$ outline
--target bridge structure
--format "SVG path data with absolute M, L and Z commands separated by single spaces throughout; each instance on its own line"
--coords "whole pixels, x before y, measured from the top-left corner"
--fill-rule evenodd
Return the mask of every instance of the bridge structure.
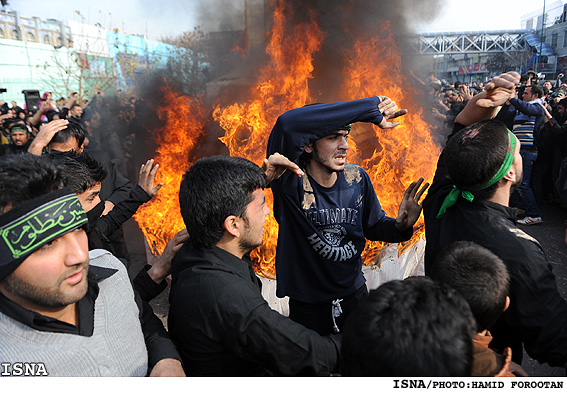
M 424 55 L 440 55 L 471 54 L 476 53 L 480 54 L 522 52 L 531 51 L 534 46 L 539 53 L 540 48 L 538 47 L 539 41 L 533 30 L 504 30 L 500 31 L 481 31 L 477 32 L 469 31 L 461 32 L 425 33 L 415 36 L 414 47 L 419 54 Z M 542 48 L 542 54 L 551 56 L 553 52 L 547 43 L 543 43 Z
M 430 33 L 417 34 L 413 37 L 412 44 L 415 50 L 419 55 L 430 56 L 436 59 L 435 64 L 436 71 L 438 71 L 438 60 L 444 58 L 442 62 L 446 65 L 440 67 L 446 72 L 462 74 L 473 73 L 489 73 L 486 69 L 486 60 L 494 55 L 503 54 L 512 57 L 521 56 L 521 68 L 532 69 L 548 73 L 555 72 L 555 53 L 549 44 L 542 42 L 535 30 L 519 29 L 517 30 L 473 31 Z M 470 64 L 472 58 L 476 59 L 476 64 Z

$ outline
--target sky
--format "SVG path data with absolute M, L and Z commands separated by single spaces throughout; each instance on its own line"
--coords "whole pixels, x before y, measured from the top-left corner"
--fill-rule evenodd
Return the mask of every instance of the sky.
M 198 19 L 199 4 L 225 3 L 224 9 L 234 7 L 236 23 L 244 18 L 241 11 L 237 11 L 245 0 L 93 0 L 89 1 L 79 0 L 8 0 L 8 6 L 4 8 L 18 11 L 21 16 L 29 17 L 36 16 L 46 19 L 70 20 L 94 25 L 98 22 L 104 28 L 116 28 L 130 33 L 147 34 L 149 38 L 156 39 L 167 36 L 173 36 L 185 31 L 190 31 L 199 23 L 204 30 L 208 30 L 209 25 L 204 25 Z M 474 0 L 470 1 L 458 0 L 445 0 L 444 6 L 439 9 L 434 19 L 425 24 L 416 24 L 415 26 L 419 32 L 441 32 L 520 29 L 522 16 L 542 8 L 545 1 L 547 8 L 558 1 L 566 2 L 563 0 Z

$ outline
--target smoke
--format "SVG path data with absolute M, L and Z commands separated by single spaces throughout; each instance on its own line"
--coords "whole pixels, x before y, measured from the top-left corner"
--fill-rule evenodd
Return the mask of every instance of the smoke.
M 245 24 L 245 1 L 223 0 L 205 0 L 207 1 L 198 2 L 195 8 L 198 24 L 202 27 L 204 31 L 231 31 L 244 30 Z
M 247 92 L 247 85 L 254 86 L 256 73 L 266 64 L 265 43 L 254 52 L 253 48 L 249 48 L 247 57 L 241 58 L 239 53 L 229 50 L 233 46 L 242 44 L 241 40 L 248 21 L 248 35 L 252 37 L 251 27 L 261 27 L 261 35 L 269 34 L 272 24 L 272 14 L 276 4 L 283 2 L 288 10 L 286 23 L 289 34 L 283 36 L 290 37 L 296 25 L 314 20 L 324 34 L 324 38 L 321 48 L 315 55 L 313 77 L 308 83 L 313 96 L 320 97 L 322 102 L 331 102 L 341 99 L 340 82 L 345 62 L 355 41 L 366 38 L 383 37 L 394 33 L 396 44 L 401 53 L 403 65 L 411 68 L 417 55 L 406 39 L 414 35 L 416 27 L 435 18 L 443 4 L 443 0 L 392 0 L 386 1 L 364 0 L 203 0 L 192 2 L 172 0 L 180 5 L 180 12 L 192 11 L 201 29 L 213 37 L 209 45 L 215 49 L 209 53 L 208 61 L 215 72 L 210 75 L 205 102 L 209 106 L 223 96 L 228 99 L 226 105 L 247 97 L 241 95 Z M 140 88 L 138 96 L 144 97 L 148 110 L 160 108 L 160 85 L 167 77 L 167 71 L 164 79 L 162 74 L 155 78 L 159 83 L 150 83 Z M 210 143 L 204 143 L 218 149 L 218 138 L 224 131 L 211 121 L 206 137 Z M 158 126 L 157 115 L 142 111 L 138 118 L 146 117 L 142 123 L 145 129 L 147 125 Z M 147 138 L 140 138 L 144 142 L 139 149 L 144 150 L 144 159 L 153 153 L 148 150 Z M 390 21 L 389 30 L 383 28 L 383 21 Z M 139 0 L 148 4 L 150 0 Z M 179 91 L 179 85 L 174 88 Z

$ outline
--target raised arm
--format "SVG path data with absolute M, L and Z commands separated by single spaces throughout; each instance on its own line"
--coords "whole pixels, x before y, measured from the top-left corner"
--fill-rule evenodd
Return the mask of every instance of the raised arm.
M 398 110 L 397 105 L 387 97 L 381 96 L 377 96 L 357 100 L 327 104 L 314 104 L 290 110 L 279 116 L 268 140 L 267 157 L 275 153 L 280 153 L 295 163 L 303 151 L 303 147 L 314 141 L 324 137 L 348 124 L 359 122 L 370 122 L 384 128 L 391 128 L 397 126 L 399 122 L 390 120 L 405 114 L 407 110 Z
M 517 72 L 508 72 L 493 78 L 485 87 L 484 91 L 474 96 L 456 118 L 454 122 L 467 126 L 475 123 L 479 121 L 493 118 L 498 112 L 500 108 L 506 101 L 514 96 L 515 88 L 519 82 L 520 76 Z
M 56 133 L 66 128 L 69 123 L 65 118 L 60 120 L 54 120 L 48 123 L 42 124 L 37 135 L 28 148 L 28 152 L 37 156 L 41 156 L 44 148 L 51 142 L 51 140 Z

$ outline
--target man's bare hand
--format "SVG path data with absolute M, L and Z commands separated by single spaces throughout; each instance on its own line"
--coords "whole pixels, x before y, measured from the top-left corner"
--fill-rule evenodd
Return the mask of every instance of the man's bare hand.
M 173 239 L 169 241 L 161 255 L 156 260 L 152 267 L 148 270 L 148 274 L 156 284 L 160 284 L 171 272 L 171 262 L 173 258 L 183 245 L 189 238 L 189 235 L 186 228 L 176 234 Z
M 379 96 L 380 102 L 378 106 L 379 111 L 383 114 L 383 120 L 377 125 L 381 128 L 384 129 L 394 128 L 402 123 L 398 121 L 391 121 L 391 120 L 404 115 L 408 113 L 407 109 L 399 109 L 396 103 L 389 98 L 385 96 Z
M 473 95 L 470 91 L 470 90 L 469 86 L 462 84 L 459 88 L 462 97 L 464 101 L 470 100 L 473 96 Z
M 421 178 L 416 182 L 412 182 L 405 192 L 399 207 L 399 212 L 396 221 L 395 227 L 401 231 L 405 230 L 413 226 L 421 214 L 422 206 L 419 200 L 430 184 L 426 182 L 420 190 L 420 187 L 425 179 Z
M 138 185 L 152 198 L 156 195 L 163 184 L 159 183 L 155 188 L 154 183 L 155 176 L 159 167 L 159 163 L 153 166 L 154 160 L 150 158 L 144 165 L 143 163 L 140 169 Z
M 269 184 L 274 180 L 278 179 L 284 172 L 288 169 L 292 171 L 299 177 L 304 176 L 304 172 L 300 169 L 298 165 L 291 161 L 286 157 L 278 153 L 274 153 L 264 160 L 261 168 L 266 176 L 266 183 Z
M 517 72 L 508 72 L 495 77 L 485 86 L 485 96 L 477 101 L 476 105 L 481 107 L 488 108 L 501 106 L 509 99 L 514 97 L 515 93 L 515 88 L 518 84 L 520 80 L 520 76 Z
M 186 376 L 180 361 L 171 358 L 167 358 L 159 361 L 153 368 L 150 374 L 150 377 L 184 377 Z
M 54 135 L 61 130 L 66 129 L 69 122 L 65 119 L 58 119 L 41 125 L 38 133 L 33 141 L 30 145 L 28 152 L 35 155 L 41 155 L 43 150 L 51 141 Z
M 102 216 L 103 216 L 109 213 L 114 207 L 115 206 L 113 202 L 106 200 L 104 202 L 104 206 L 105 206 L 103 211 L 101 215 Z

